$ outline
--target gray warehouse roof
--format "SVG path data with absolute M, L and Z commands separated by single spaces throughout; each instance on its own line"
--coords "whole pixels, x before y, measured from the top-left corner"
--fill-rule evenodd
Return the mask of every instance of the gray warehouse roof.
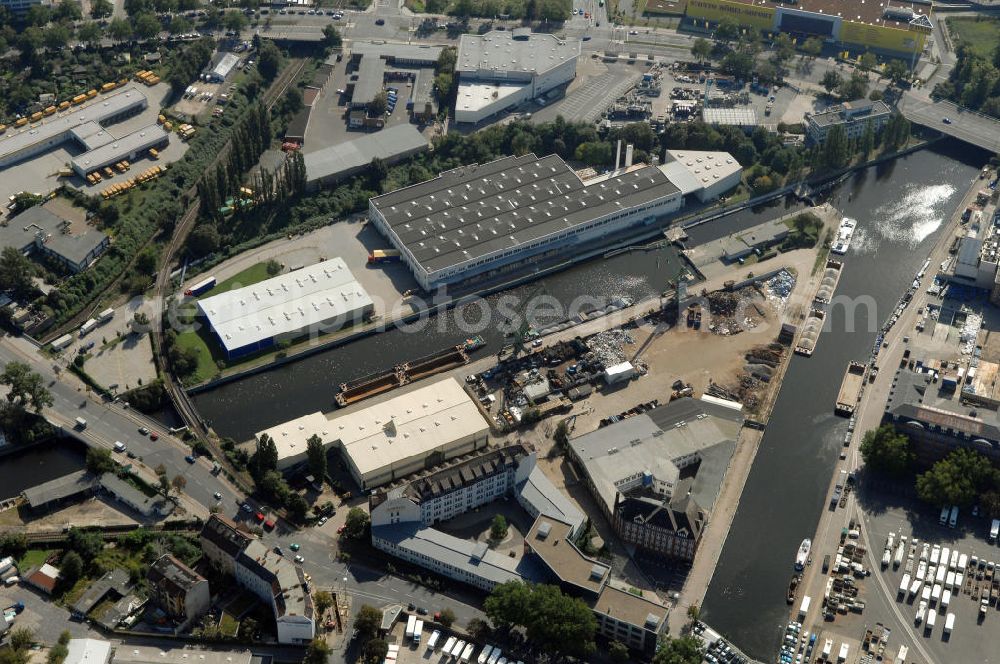
M 579 56 L 581 51 L 581 40 L 561 40 L 551 34 L 539 33 L 530 33 L 525 39 L 523 32 L 516 35 L 509 31 L 493 31 L 482 35 L 463 34 L 461 38 L 456 66 L 456 71 L 470 73 L 483 71 L 502 72 L 525 72 L 541 74 Z
M 428 147 L 428 141 L 416 128 L 409 124 L 402 124 L 360 137 L 347 142 L 304 154 L 307 177 L 310 182 L 334 176 L 348 175 L 353 170 L 369 165 L 373 158 L 391 160 L 399 156 L 423 150 Z
M 77 156 L 72 160 L 74 166 L 78 171 L 87 172 L 124 159 L 130 155 L 169 140 L 169 135 L 159 124 L 151 124 L 112 142 L 103 145 L 95 149 Z
M 54 214 L 44 207 L 39 205 L 28 209 L 10 220 L 6 225 L 0 226 L 0 247 L 10 246 L 22 251 L 30 247 L 35 241 L 36 236 L 40 231 L 49 237 L 45 243 L 47 249 L 63 257 L 74 264 L 80 264 L 95 250 L 105 242 L 106 234 L 89 227 L 82 233 L 76 234 L 64 233 L 63 228 L 68 224 L 66 220 Z
M 437 270 L 529 242 L 679 192 L 678 188 L 656 167 L 650 166 L 615 175 L 586 186 L 570 167 L 556 154 L 541 158 L 528 154 L 502 158 L 486 164 L 468 166 L 444 172 L 439 177 L 371 199 L 372 203 L 420 264 L 429 270 Z
M 93 489 L 97 483 L 97 477 L 85 470 L 79 470 L 64 476 L 24 490 L 22 494 L 30 507 L 35 508 L 42 506 L 50 502 L 74 496 Z
M 378 41 L 355 41 L 351 46 L 351 57 L 361 57 L 372 55 L 387 59 L 414 62 L 422 62 L 426 64 L 435 64 L 439 57 L 444 47 L 431 45 L 418 45 L 394 43 L 389 43 Z M 336 63 L 335 58 L 331 58 L 329 62 Z
M 385 61 L 377 57 L 366 57 L 361 60 L 357 74 L 359 79 L 355 84 L 351 98 L 352 104 L 369 104 L 374 100 L 378 93 L 383 90 L 383 81 L 385 69 Z

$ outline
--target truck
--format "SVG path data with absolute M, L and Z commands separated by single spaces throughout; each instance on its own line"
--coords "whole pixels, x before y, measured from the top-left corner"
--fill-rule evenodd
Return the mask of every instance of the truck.
M 849 645 L 846 643 L 842 643 L 839 652 L 837 662 L 846 662 L 849 654 Z
M 930 564 L 935 566 L 939 563 L 940 555 L 941 551 L 940 546 L 935 544 L 931 550 L 930 560 Z
M 901 645 L 893 662 L 893 664 L 905 664 L 907 660 L 908 654 L 908 647 L 904 645 Z
M 430 636 L 427 642 L 427 648 L 431 650 L 435 649 L 439 640 L 441 636 L 441 630 L 434 630 Z
M 496 664 L 502 654 L 502 650 L 498 647 L 494 647 L 493 651 L 490 655 L 487 661 L 487 664 Z
M 898 543 L 894 554 L 893 563 L 893 569 L 896 570 L 901 566 L 905 553 L 905 538 L 902 538 L 900 542 Z
M 415 630 L 416 620 L 417 620 L 415 615 L 410 615 L 407 621 L 407 625 L 405 631 L 405 639 L 412 639 L 414 635 Z
M 79 336 L 83 337 L 96 328 L 98 323 L 94 318 L 90 318 L 81 325 L 79 329 Z
M 959 506 L 952 506 L 950 512 L 948 523 L 949 528 L 954 528 L 956 527 L 959 515 Z
M 456 636 L 450 636 L 446 641 L 442 651 L 447 656 L 453 648 L 457 640 Z
M 494 648 L 491 645 L 487 644 L 480 653 L 477 659 L 477 664 L 485 664 L 489 658 Z
M 822 652 L 822 657 L 823 655 L 824 660 L 828 660 L 831 654 L 833 645 L 833 641 L 830 639 L 826 639 L 824 645 Z
M 984 595 L 981 600 L 979 608 L 979 620 L 981 621 L 985 619 L 989 606 L 989 601 L 988 597 Z
M 916 625 L 920 625 L 923 621 L 925 617 L 927 609 L 927 602 L 924 601 L 920 601 L 916 612 L 914 621 Z
M 944 630 L 944 635 L 950 635 L 950 634 L 954 627 L 955 619 L 955 614 L 950 611 L 947 615 Z
M 81 417 L 77 417 L 75 420 L 75 424 L 74 428 L 78 430 L 82 430 L 86 429 L 87 425 L 87 420 Z
M 881 565 L 882 569 L 886 569 L 890 565 L 891 559 L 891 554 L 889 549 L 885 549 L 881 561 Z
M 916 578 L 911 581 L 908 593 L 908 598 L 912 600 L 920 590 L 922 585 L 922 581 Z
M 935 584 L 932 589 L 930 605 L 933 606 L 937 604 L 941 598 L 942 586 L 941 584 Z
M 401 259 L 401 254 L 399 250 L 391 249 L 376 249 L 369 254 L 367 262 L 370 264 L 374 264 L 394 262 L 399 262 Z
M 943 563 L 936 568 L 935 580 L 936 583 L 941 584 L 945 582 L 947 570 L 946 566 Z
M 52 351 L 58 351 L 63 349 L 69 345 L 72 341 L 72 337 L 70 334 L 66 334 L 53 341 L 51 344 Z
M 925 633 L 930 633 L 933 629 L 936 622 L 936 617 L 937 613 L 934 611 L 929 611 L 924 626 Z
M 194 297 L 202 294 L 213 288 L 216 284 L 216 279 L 214 276 L 210 276 L 193 285 L 185 291 L 185 296 Z
M 416 620 L 412 637 L 415 645 L 416 643 L 418 646 L 421 641 L 423 628 L 424 628 L 424 620 Z
M 97 317 L 98 323 L 104 323 L 110 321 L 114 317 L 115 313 L 114 308 L 107 308 L 99 313 Z
M 458 660 L 463 664 L 468 664 L 470 660 L 475 647 L 474 643 L 468 643 L 463 650 Z
M 901 599 L 904 595 L 905 596 L 910 584 L 911 580 L 910 574 L 904 574 L 900 583 L 898 590 L 898 594 Z
M 947 609 L 950 603 L 951 598 L 952 594 L 951 590 L 945 589 L 942 594 L 941 602 L 941 606 L 943 609 Z
M 800 620 L 804 620 L 809 610 L 811 602 L 811 597 L 807 595 L 804 596 L 799 608 L 799 616 Z
M 463 640 L 459 640 L 454 646 L 450 653 L 451 657 L 457 659 L 461 654 L 467 643 Z
M 965 573 L 968 562 L 968 555 L 963 553 L 959 555 L 957 571 L 960 573 Z

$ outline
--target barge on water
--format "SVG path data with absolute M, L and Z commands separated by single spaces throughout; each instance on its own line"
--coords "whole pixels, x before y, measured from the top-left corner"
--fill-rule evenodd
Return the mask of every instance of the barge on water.
M 431 354 L 349 382 L 341 383 L 340 390 L 335 397 L 336 403 L 342 407 L 391 390 L 417 380 L 450 370 L 466 364 L 470 361 L 469 352 L 483 346 L 485 342 L 477 336 L 467 340 L 462 344 L 451 346 Z
M 824 267 L 824 272 L 820 284 L 814 297 L 814 303 L 821 305 L 827 305 L 831 302 L 842 274 L 843 262 L 835 259 L 828 259 Z
M 813 308 L 810 312 L 803 326 L 799 341 L 793 350 L 796 354 L 807 357 L 811 357 L 815 350 L 818 339 L 823 327 L 826 313 L 823 309 Z
M 849 417 L 854 413 L 861 394 L 866 369 L 866 365 L 851 360 L 845 373 L 835 407 L 835 414 Z

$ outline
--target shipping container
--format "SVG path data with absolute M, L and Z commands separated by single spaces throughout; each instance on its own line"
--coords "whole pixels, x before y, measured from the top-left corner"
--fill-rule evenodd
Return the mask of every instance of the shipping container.
M 70 334 L 66 334 L 53 341 L 51 344 L 53 350 L 57 351 L 61 350 L 67 346 L 72 342 L 72 337 Z
M 398 262 L 401 258 L 400 250 L 390 249 L 376 249 L 371 252 L 368 257 L 368 263 L 373 264 L 388 262 Z
M 440 630 L 434 630 L 430 636 L 427 642 L 427 647 L 432 650 L 435 649 L 440 638 L 441 634 Z
M 443 653 L 449 654 L 454 645 L 457 640 L 456 636 L 449 636 L 442 650 Z
M 415 631 L 416 619 L 416 615 L 410 615 L 407 621 L 407 625 L 405 631 L 405 639 L 412 639 Z
M 944 628 L 944 634 L 950 634 L 954 627 L 955 619 L 955 614 L 948 612 Z
M 206 278 L 190 287 L 185 292 L 185 296 L 197 296 L 210 290 L 216 285 L 216 279 L 214 276 Z
M 97 321 L 92 318 L 84 322 L 79 329 L 79 336 L 83 337 L 97 327 Z

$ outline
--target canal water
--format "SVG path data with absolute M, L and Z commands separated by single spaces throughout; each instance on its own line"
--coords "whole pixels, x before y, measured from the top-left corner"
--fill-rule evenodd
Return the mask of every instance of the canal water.
M 975 154 L 973 163 L 960 161 L 969 151 L 950 146 L 941 151 L 926 151 L 856 174 L 833 194 L 831 202 L 860 224 L 845 260 L 845 271 L 838 286 L 837 299 L 850 298 L 852 304 L 833 307 L 830 327 L 822 333 L 812 358 L 793 357 L 787 372 L 703 606 L 703 618 L 754 658 L 773 662 L 789 612 L 785 597 L 797 550 L 803 538 L 812 537 L 822 509 L 826 509 L 828 483 L 847 429 L 847 420 L 833 415 L 834 402 L 848 361 L 867 361 L 880 324 L 885 320 L 922 265 L 940 231 L 943 221 L 952 213 L 987 157 Z M 849 325 L 848 307 L 854 309 L 853 326 Z M 814 561 L 827 552 L 813 551 Z
M 56 440 L 9 453 L 4 448 L 0 460 L 0 500 L 15 497 L 28 488 L 67 475 L 84 467 L 85 447 L 78 441 L 68 438 Z

